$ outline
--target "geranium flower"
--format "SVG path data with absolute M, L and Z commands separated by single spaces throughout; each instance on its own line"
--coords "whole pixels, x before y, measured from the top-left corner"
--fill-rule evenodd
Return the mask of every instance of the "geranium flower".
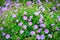
M 42 30 L 42 28 L 39 28 L 37 31 L 39 34 Z
M 38 29 L 38 25 L 34 25 L 34 29 Z
M 27 5 L 28 6 L 29 6 L 33 3 L 30 1 L 26 3 Z
M 12 17 L 15 18 L 16 18 L 16 14 L 12 14 Z
M 45 28 L 47 26 L 44 24 L 40 24 L 40 27 Z
M 29 24 L 31 27 L 32 23 L 33 22 L 28 22 L 28 26 Z
M 42 6 L 40 6 L 39 9 L 40 10 L 43 12 L 45 11 L 45 8 Z
M 21 22 L 17 25 L 22 26 L 22 22 Z
M 60 4 L 57 4 L 57 6 L 60 6 Z
M 28 19 L 27 16 L 23 16 L 23 19 L 26 20 Z
M 40 12 L 35 12 L 34 15 L 37 16 L 38 16 Z
M 23 29 L 26 29 L 28 27 L 25 25 L 23 25 Z
M 41 40 L 40 35 L 36 35 L 36 39 L 40 40 L 40 38 Z
M 3 27 L 0 27 L 0 30 L 3 30 Z
M 45 34 L 48 34 L 50 32 L 48 31 L 50 30 L 46 29 L 44 30 Z
M 40 36 L 41 40 L 44 40 L 45 38 L 44 34 L 41 34 Z
M 23 34 L 24 32 L 24 30 L 20 30 L 20 34 Z
M 58 20 L 59 22 L 60 20 L 60 16 L 57 16 Z
M 7 34 L 4 32 L 2 32 L 2 36 L 5 36 Z
M 4 37 L 7 39 L 11 38 L 10 37 L 10 34 L 8 34 Z
M 30 32 L 31 35 L 35 35 L 35 32 L 33 31 Z

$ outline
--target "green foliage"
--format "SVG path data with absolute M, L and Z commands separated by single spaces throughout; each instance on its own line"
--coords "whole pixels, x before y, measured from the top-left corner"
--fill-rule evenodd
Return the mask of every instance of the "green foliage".
M 30 0 L 19 0 L 20 3 L 25 3 Z M 16 2 L 16 0 L 12 0 L 10 1 Z
M 25 3 L 30 0 L 19 0 L 19 2 L 24 3 Z
M 6 0 L 0 0 L 0 6 L 3 6 L 5 1 Z

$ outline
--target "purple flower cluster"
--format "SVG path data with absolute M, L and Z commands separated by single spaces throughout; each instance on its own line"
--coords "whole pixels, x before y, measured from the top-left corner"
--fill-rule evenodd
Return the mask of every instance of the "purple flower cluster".
M 36 35 L 36 39 L 40 40 L 44 40 L 45 38 L 44 34 L 40 34 L 42 35 Z
M 10 38 L 10 34 L 8 34 L 4 32 L 2 32 L 2 36 L 5 36 L 6 39 L 9 39 Z
M 59 31 L 60 29 L 58 27 L 54 27 L 58 25 L 56 23 L 54 23 L 55 21 L 53 21 L 55 19 L 53 18 L 54 16 L 53 15 L 54 15 L 54 12 L 53 11 L 57 11 L 56 7 L 54 6 L 52 8 L 53 11 L 51 11 L 50 13 L 48 13 L 48 15 L 45 17 L 45 12 L 46 12 L 46 10 L 43 4 L 43 6 L 40 0 L 37 0 L 37 2 L 40 4 L 41 3 L 41 5 L 39 5 L 38 11 L 34 11 L 33 15 L 28 15 L 28 12 L 30 12 L 30 10 L 29 11 L 26 11 L 24 10 L 23 14 L 20 16 L 20 15 L 18 15 L 19 13 L 18 13 L 18 10 L 20 12 L 18 7 L 21 5 L 19 3 L 14 3 L 14 5 L 15 5 L 16 9 L 14 10 L 14 13 L 11 13 L 11 17 L 14 19 L 14 24 L 15 24 L 16 21 L 17 26 L 16 27 L 18 26 L 18 30 L 17 30 L 18 31 L 17 34 L 21 35 L 21 38 L 23 34 L 25 34 L 24 37 L 25 37 L 26 34 L 27 34 L 28 37 L 28 34 L 27 33 L 29 33 L 30 36 L 34 37 L 35 36 L 36 39 L 38 39 L 38 40 L 45 40 L 45 38 L 46 37 L 45 34 L 50 38 L 52 38 L 53 35 L 52 33 L 49 33 L 53 31 L 56 30 L 56 31 Z M 5 36 L 6 39 L 8 39 L 11 38 L 11 35 L 9 33 L 2 32 L 2 36 Z M 7 9 L 9 5 L 12 6 L 12 4 L 10 5 L 10 3 L 9 2 L 6 4 L 6 7 L 2 8 L 3 11 L 9 10 Z M 27 6 L 31 6 L 33 3 L 31 1 L 28 1 L 26 4 Z M 57 23 L 60 22 L 60 16 L 57 16 L 57 19 L 56 19 L 57 20 Z M 5 29 L 3 27 L 0 27 L 0 31 L 1 31 Z M 45 0 L 48 4 L 49 0 Z M 57 4 L 57 6 L 60 6 L 60 4 Z M 14 30 L 13 31 L 16 32 L 14 31 L 16 29 L 14 28 Z M 50 22 L 50 19 L 51 19 L 51 22 Z M 51 28 L 54 28 L 54 29 L 51 29 Z M 47 16 L 49 16 L 48 18 Z M 22 20 L 20 20 L 22 18 Z M 26 22 L 26 24 L 24 22 Z M 58 24 L 60 26 L 60 24 Z M 47 19 L 44 19 L 47 18 Z M 13 21 L 12 24 L 13 24 Z M 12 25 L 15 26 L 15 25 Z M 17 1 L 18 2 L 18 0 Z M 48 10 L 48 11 L 50 11 Z M 22 17 L 20 18 L 20 17 Z M 49 17 L 51 17 L 49 18 Z M 37 23 L 37 22 L 39 22 Z M 29 28 L 31 28 L 29 29 Z M 51 30 L 53 30 L 51 31 Z M 22 9 L 22 8 L 21 8 Z M 44 13 L 44 14 L 43 13 Z M 46 13 L 47 14 L 47 13 Z M 18 17 L 19 16 L 19 17 Z M 20 29 L 19 29 L 20 28 Z M 50 29 L 49 29 L 50 28 Z M 26 31 L 27 31 L 27 32 Z M 28 32 L 29 31 L 29 32 Z M 26 32 L 26 33 L 25 33 Z M 20 40 L 20 39 L 19 40 Z
M 31 3 L 33 2 L 29 1 L 26 3 L 28 7 L 29 6 L 33 4 Z
M 10 34 L 6 34 L 5 38 L 8 39 L 10 38 Z

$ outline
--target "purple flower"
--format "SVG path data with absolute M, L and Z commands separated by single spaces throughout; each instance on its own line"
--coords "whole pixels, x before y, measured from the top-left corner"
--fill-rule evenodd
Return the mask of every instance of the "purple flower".
M 39 21 L 42 21 L 44 19 L 40 18 Z
M 11 2 L 9 6 L 11 9 L 13 5 L 12 4 Z
M 28 12 L 24 11 L 24 15 L 27 15 L 27 13 Z
M 27 5 L 28 6 L 32 4 L 32 2 L 30 1 L 26 3 Z
M 16 2 L 19 2 L 19 0 L 16 0 Z
M 38 25 L 34 25 L 34 29 L 38 29 Z
M 37 16 L 38 16 L 40 12 L 35 12 L 34 15 Z
M 10 2 L 10 0 L 6 0 L 6 2 Z
M 40 34 L 40 37 L 42 40 L 46 38 L 45 37 L 43 33 L 41 36 Z
M 23 25 L 23 29 L 26 29 L 28 27 L 25 25 Z
M 56 7 L 52 7 L 53 10 L 56 11 Z
M 10 4 L 11 3 L 6 3 L 6 7 L 8 7 Z
M 28 20 L 28 21 L 32 21 L 31 20 L 33 16 L 30 16 Z
M 38 0 L 36 1 L 39 3 L 42 1 Z
M 33 31 L 30 32 L 31 35 L 35 35 L 35 32 Z
M 23 19 L 26 20 L 28 19 L 27 16 L 23 16 Z
M 48 2 L 48 0 L 45 1 Z
M 21 22 L 17 25 L 22 26 L 22 22 Z
M 28 19 L 28 21 L 31 21 L 31 19 Z
M 57 6 L 60 6 L 60 4 L 57 4 Z
M 16 4 L 15 2 L 15 6 L 18 7 L 21 5 L 18 3 Z
M 43 31 L 47 34 L 50 32 L 48 31 L 50 30 L 46 29 Z
M 4 7 L 3 6 L 2 11 L 7 11 L 7 9 L 8 8 Z
M 47 26 L 44 24 L 40 24 L 40 27 L 44 27 L 43 28 Z
M 42 21 L 38 22 L 41 24 L 44 22 Z
M 60 20 L 60 16 L 57 16 L 58 20 L 59 22 Z
M 42 30 L 42 28 L 39 28 L 37 31 L 39 34 Z
M 23 34 L 24 32 L 24 30 L 20 30 L 20 34 Z
M 39 21 L 40 25 L 41 24 L 44 22 L 42 20 L 44 19 L 40 18 Z
M 40 6 L 39 9 L 40 10 L 43 12 L 45 11 L 45 8 L 42 6 Z
M 37 4 L 42 5 L 42 2 L 39 0 L 37 0 Z
M 16 14 L 12 14 L 12 17 L 15 18 L 16 18 Z
M 44 18 L 42 14 L 40 14 L 40 20 L 42 21 Z
M 54 22 L 52 25 L 51 23 L 51 26 L 55 26 Z
M 29 24 L 31 27 L 32 23 L 33 22 L 28 22 L 28 26 Z
M 40 40 L 40 35 L 36 35 L 36 39 Z
M 2 35 L 5 36 L 7 34 L 3 32 Z
M 0 30 L 3 30 L 3 27 L 0 27 Z
M 60 30 L 57 26 L 56 30 Z
M 33 16 L 30 16 L 30 18 L 31 20 Z
M 11 38 L 10 37 L 10 34 L 8 34 L 4 37 L 7 39 Z

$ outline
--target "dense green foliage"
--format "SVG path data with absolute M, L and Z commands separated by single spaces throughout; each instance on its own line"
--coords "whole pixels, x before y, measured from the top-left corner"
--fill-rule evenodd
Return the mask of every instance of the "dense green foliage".
M 0 6 L 3 6 L 5 1 L 6 0 L 0 0 Z

